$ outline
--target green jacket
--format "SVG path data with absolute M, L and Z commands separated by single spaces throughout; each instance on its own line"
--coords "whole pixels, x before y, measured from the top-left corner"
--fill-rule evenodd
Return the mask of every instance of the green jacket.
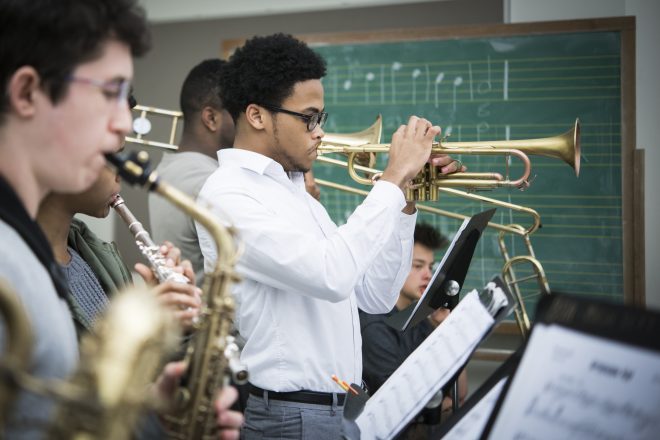
M 87 226 L 83 221 L 73 218 L 68 237 L 68 245 L 79 253 L 91 268 L 108 298 L 123 287 L 132 283 L 132 277 L 130 271 L 123 261 L 115 244 L 106 242 L 97 237 Z M 79 307 L 69 295 L 69 304 L 78 330 L 83 328 L 77 316 L 80 316 Z

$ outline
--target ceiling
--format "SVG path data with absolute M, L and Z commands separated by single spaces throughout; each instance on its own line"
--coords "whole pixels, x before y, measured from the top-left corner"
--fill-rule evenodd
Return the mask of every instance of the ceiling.
M 149 22 L 165 22 L 188 21 L 224 18 L 253 16 L 279 14 L 348 8 L 368 7 L 372 6 L 430 2 L 439 0 L 288 0 L 284 1 L 268 0 L 189 0 L 185 1 L 179 0 L 139 0 L 140 4 L 146 9 Z

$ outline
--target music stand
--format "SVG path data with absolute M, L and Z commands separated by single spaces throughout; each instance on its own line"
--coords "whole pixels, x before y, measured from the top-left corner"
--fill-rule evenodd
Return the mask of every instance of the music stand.
M 384 321 L 395 329 L 402 331 L 421 322 L 438 308 L 442 307 L 453 309 L 458 302 L 458 295 L 463 285 L 473 255 L 478 241 L 482 234 L 483 230 L 493 216 L 497 208 L 493 208 L 475 215 L 465 220 L 454 237 L 442 260 L 438 266 L 429 284 L 419 300 L 403 310 L 393 314 Z
M 660 416 L 658 372 L 660 368 L 660 312 L 554 292 L 542 297 L 537 306 L 536 320 L 515 370 L 503 388 L 488 421 L 479 438 L 484 439 L 523 437 L 546 438 L 616 438 L 656 439 Z

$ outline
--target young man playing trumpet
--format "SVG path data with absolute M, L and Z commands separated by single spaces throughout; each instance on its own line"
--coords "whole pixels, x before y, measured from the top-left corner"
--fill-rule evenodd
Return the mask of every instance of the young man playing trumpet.
M 384 313 L 392 309 L 409 268 L 416 212 L 414 203 L 406 203 L 402 190 L 429 159 L 432 141 L 441 130 L 423 118 L 413 117 L 394 134 L 388 164 L 380 180 L 343 226 L 336 227 L 321 204 L 305 191 L 303 173 L 311 169 L 324 133 L 322 127 L 327 117 L 321 80 L 325 73 L 325 62 L 303 43 L 290 36 L 279 34 L 251 39 L 231 57 L 222 74 L 222 101 L 236 123 L 235 148 L 219 151 L 220 168 L 211 175 L 200 192 L 200 197 L 216 206 L 219 214 L 237 228 L 244 250 L 236 267 L 243 279 L 233 290 L 237 301 L 237 328 L 246 341 L 241 358 L 250 371 L 252 385 L 245 415 L 244 438 L 339 439 L 344 397 L 330 378 L 334 374 L 350 382 L 361 383 L 362 367 L 358 307 L 373 313 Z M 213 266 L 217 255 L 207 232 L 199 228 L 199 239 L 207 268 Z M 445 166 L 444 172 L 456 170 L 447 156 L 432 159 L 435 165 Z

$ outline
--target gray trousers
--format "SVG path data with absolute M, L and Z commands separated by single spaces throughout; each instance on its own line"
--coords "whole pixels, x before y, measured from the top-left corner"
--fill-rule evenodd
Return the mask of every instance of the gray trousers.
M 245 412 L 245 422 L 241 430 L 241 440 L 279 439 L 294 440 L 298 439 L 325 440 L 336 440 L 341 439 L 341 430 L 343 414 L 343 407 L 336 405 L 331 406 L 272 400 L 268 399 L 266 391 L 263 398 L 250 395 Z

